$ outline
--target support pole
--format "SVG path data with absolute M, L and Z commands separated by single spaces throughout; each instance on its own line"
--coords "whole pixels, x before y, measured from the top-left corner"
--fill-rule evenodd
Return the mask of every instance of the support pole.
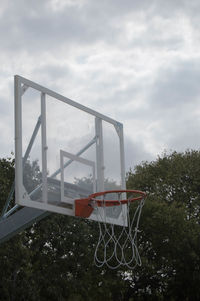
M 120 162 L 121 178 L 121 188 L 122 190 L 126 189 L 125 171 L 125 161 L 124 144 L 123 127 L 123 125 L 121 124 L 118 125 L 118 130 L 117 130 L 119 138 L 120 146 Z
M 42 199 L 43 203 L 47 203 L 47 147 L 46 128 L 46 95 L 43 93 L 41 93 L 41 132 L 42 156 Z
M 102 119 L 101 119 L 97 117 L 95 119 L 95 127 L 97 140 L 96 141 L 96 152 L 97 178 L 97 192 L 102 191 L 104 191 L 104 161 L 103 142 L 103 138 L 102 123 Z
M 21 186 L 22 188 L 23 180 L 23 174 L 22 153 L 22 135 L 21 137 L 22 129 L 22 115 L 21 90 L 21 82 L 19 77 L 15 75 L 15 96 L 14 94 L 15 100 L 15 195 L 17 202 L 22 198 L 22 191 L 20 191 Z

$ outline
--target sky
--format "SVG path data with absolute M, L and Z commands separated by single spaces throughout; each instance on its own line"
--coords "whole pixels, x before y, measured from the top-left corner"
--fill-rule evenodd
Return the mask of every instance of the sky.
M 122 122 L 124 126 L 126 165 L 127 170 L 144 161 L 154 160 L 164 152 L 179 151 L 184 151 L 188 149 L 199 149 L 200 143 L 200 87 L 199 83 L 200 75 L 200 0 L 155 0 L 149 1 L 123 0 L 20 0 L 16 1 L 0 0 L 0 7 L 0 126 L 0 157 L 8 157 L 14 149 L 14 122 L 13 75 L 18 74 L 53 90 L 82 104 Z

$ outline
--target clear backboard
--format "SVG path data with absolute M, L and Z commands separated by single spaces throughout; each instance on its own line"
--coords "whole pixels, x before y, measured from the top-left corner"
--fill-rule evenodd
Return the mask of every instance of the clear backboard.
M 75 216 L 74 200 L 86 197 L 92 193 L 106 190 L 119 189 L 125 189 L 125 169 L 124 156 L 123 125 L 115 120 L 91 109 L 20 76 L 16 75 L 15 78 L 15 161 L 16 165 L 15 176 L 15 196 L 17 204 L 40 209 Z M 124 224 L 123 215 L 119 206 L 112 208 L 108 208 L 106 213 L 108 222 L 119 225 Z M 95 210 L 89 218 L 93 220 L 99 219 Z

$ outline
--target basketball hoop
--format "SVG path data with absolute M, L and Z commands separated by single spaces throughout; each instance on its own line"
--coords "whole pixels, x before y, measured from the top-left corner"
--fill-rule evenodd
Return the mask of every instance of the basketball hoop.
M 106 265 L 113 270 L 122 266 L 133 269 L 137 266 L 141 266 L 141 261 L 137 245 L 137 235 L 139 231 L 139 222 L 143 205 L 146 195 L 144 192 L 136 190 L 110 190 L 112 191 L 107 191 L 91 194 L 88 198 L 84 199 L 75 200 L 75 215 L 88 218 L 92 213 L 96 214 L 98 225 L 99 223 L 99 238 L 96 247 L 94 258 L 95 266 L 100 267 Z M 116 211 L 117 206 L 121 206 L 119 211 L 122 216 L 123 224 L 118 226 L 114 224 L 109 216 L 112 216 L 114 211 Z M 139 204 L 134 208 L 130 204 L 139 200 Z M 126 193 L 130 194 L 130 198 L 126 198 Z M 108 215 L 110 210 L 113 210 L 112 215 Z

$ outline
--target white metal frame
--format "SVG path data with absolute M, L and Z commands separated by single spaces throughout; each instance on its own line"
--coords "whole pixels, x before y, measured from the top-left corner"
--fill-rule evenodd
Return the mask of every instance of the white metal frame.
M 15 197 L 17 205 L 28 206 L 49 211 L 51 211 L 66 214 L 70 214 L 69 209 L 55 206 L 48 204 L 47 189 L 47 156 L 46 133 L 46 112 L 45 108 L 46 104 L 46 95 L 50 96 L 69 105 L 85 112 L 95 117 L 95 127 L 96 135 L 94 139 L 80 151 L 75 155 L 70 154 L 69 158 L 73 161 L 74 160 L 80 161 L 80 154 L 84 152 L 89 147 L 96 142 L 96 170 L 94 174 L 96 173 L 97 179 L 96 187 L 98 192 L 104 190 L 104 163 L 103 144 L 102 121 L 108 122 L 114 126 L 119 137 L 120 153 L 121 183 L 121 188 L 125 190 L 125 169 L 124 152 L 123 129 L 123 125 L 117 121 L 78 103 L 51 90 L 18 75 L 15 75 L 15 153 Z M 34 191 L 28 197 L 28 194 L 23 186 L 23 164 L 22 141 L 22 97 L 23 95 L 29 87 L 33 88 L 41 93 L 41 133 L 42 155 L 42 201 L 41 203 L 33 201 L 30 198 Z M 57 171 L 52 175 L 54 176 L 62 171 L 63 167 Z
M 41 96 L 41 129 L 42 135 L 41 135 L 42 153 L 42 199 L 44 203 L 47 203 L 47 196 L 48 198 L 47 191 L 47 146 L 46 127 L 46 96 L 42 91 Z

